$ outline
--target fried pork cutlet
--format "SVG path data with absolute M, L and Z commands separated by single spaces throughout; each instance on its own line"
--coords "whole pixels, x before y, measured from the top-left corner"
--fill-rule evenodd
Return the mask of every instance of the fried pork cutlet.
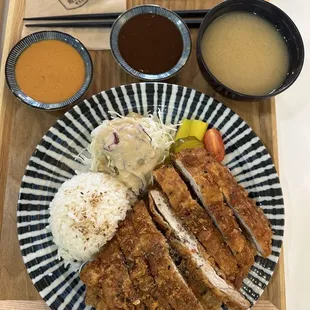
M 164 233 L 170 246 L 169 250 L 170 254 L 187 283 L 192 290 L 196 297 L 200 302 L 204 310 L 220 310 L 222 303 L 222 299 L 213 294 L 207 287 L 197 274 L 195 270 L 197 266 L 194 266 L 178 252 L 175 238 L 170 226 L 164 220 L 159 213 L 158 213 L 154 204 L 154 201 L 151 195 L 149 195 L 149 206 L 151 214 L 153 219 L 160 228 Z
M 103 310 L 108 309 L 105 302 L 100 296 L 100 289 L 98 285 L 96 285 L 91 288 L 92 289 L 87 289 L 86 294 L 86 299 L 85 301 L 87 305 L 94 305 L 96 306 L 96 310 Z
M 137 236 L 132 222 L 133 213 L 129 212 L 125 220 L 120 225 L 116 237 L 120 247 L 126 259 L 126 263 L 131 280 L 138 292 L 141 299 L 147 307 L 147 309 L 156 310 L 172 309 L 166 300 L 160 292 L 153 276 L 152 276 L 140 242 L 139 236 Z
M 98 309 L 117 309 L 121 310 L 145 309 L 144 305 L 141 301 L 129 277 L 124 257 L 115 238 L 114 238 L 109 242 L 108 242 L 96 259 L 85 266 L 81 272 L 81 280 L 85 283 L 87 288 L 86 295 L 86 301 L 98 302 L 96 304 L 91 304 Z M 94 296 L 98 296 L 95 299 Z
M 195 269 L 193 273 L 193 267 L 188 260 L 182 259 L 181 260 L 180 264 L 177 266 L 187 283 L 201 304 L 204 310 L 217 310 L 221 309 L 222 300 L 213 294 L 211 290 L 208 289 L 204 283 L 196 274 Z M 173 248 L 180 257 L 182 255 L 177 251 L 177 247 L 175 246 L 173 241 L 169 242 Z
M 184 228 L 179 220 L 168 205 L 168 201 L 164 195 L 159 190 L 152 190 L 150 194 L 155 203 L 156 210 L 159 214 L 156 215 L 157 221 L 160 215 L 165 224 L 161 223 L 161 227 L 170 227 L 166 236 L 171 240 L 172 247 L 173 246 L 187 262 L 187 266 L 194 275 L 200 278 L 209 290 L 221 300 L 223 300 L 226 305 L 232 309 L 244 310 L 249 308 L 250 306 L 249 302 L 231 285 L 219 276 L 206 258 L 207 255 L 202 247 L 193 235 L 192 235 Z
M 271 246 L 272 232 L 269 221 L 265 216 L 261 208 L 257 207 L 255 201 L 249 197 L 245 189 L 239 185 L 230 172 L 229 169 L 219 163 L 203 148 L 197 148 L 195 149 L 187 149 L 177 154 L 175 161 L 176 165 L 180 167 L 194 167 L 198 170 L 203 171 L 211 176 L 214 181 L 219 187 L 224 196 L 227 203 L 234 213 L 243 227 L 247 232 L 258 251 L 265 257 L 268 257 L 271 253 Z
M 154 177 L 168 198 L 171 206 L 176 215 L 179 217 L 184 227 L 194 235 L 195 235 L 205 248 L 207 252 L 214 260 L 222 271 L 231 282 L 235 282 L 236 277 L 238 273 L 237 261 L 226 244 L 221 234 L 214 224 L 212 220 L 201 206 L 192 197 L 186 185 L 173 167 L 165 167 L 165 166 L 153 172 Z
M 133 213 L 132 220 L 137 236 L 139 236 L 141 248 L 147 259 L 151 272 L 160 291 L 166 299 L 173 309 L 182 310 L 202 310 L 203 308 L 179 272 L 169 253 L 169 249 L 165 238 L 157 229 L 144 203 L 140 201 L 133 209 Z
M 189 164 L 185 162 L 177 154 L 175 162 L 177 167 L 186 179 L 190 182 L 191 186 L 207 212 L 222 234 L 225 241 L 230 248 L 237 260 L 239 271 L 235 284 L 238 288 L 242 285 L 242 279 L 246 277 L 250 268 L 254 263 L 255 250 L 251 244 L 242 233 L 232 210 L 225 204 L 223 195 L 218 186 L 214 181 L 212 177 L 205 169 L 201 170 L 201 165 Z M 170 180 L 173 179 L 175 183 L 179 183 L 185 185 L 174 168 L 170 167 L 165 169 L 161 169 L 162 178 L 165 182 L 167 192 L 172 185 Z M 195 163 L 199 162 L 197 159 Z M 179 180 L 176 182 L 175 179 Z

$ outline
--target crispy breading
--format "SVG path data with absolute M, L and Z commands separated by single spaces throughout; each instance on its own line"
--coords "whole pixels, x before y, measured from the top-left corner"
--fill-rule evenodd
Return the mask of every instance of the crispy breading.
M 173 167 L 169 167 L 163 166 L 152 173 L 169 200 L 170 204 L 174 212 L 180 219 L 185 228 L 195 235 L 205 248 L 208 254 L 212 257 L 219 267 L 231 282 L 235 282 L 238 271 L 236 258 L 232 254 L 219 231 L 215 226 L 212 220 L 202 207 L 192 197 L 186 185 Z
M 208 255 L 205 250 L 192 234 L 187 231 L 171 209 L 167 198 L 163 193 L 158 190 L 151 190 L 150 194 L 155 203 L 154 205 L 150 204 L 150 208 L 155 220 L 160 224 L 159 226 L 163 229 L 171 245 L 186 262 L 186 266 L 192 275 L 189 276 L 193 276 L 204 284 L 212 293 L 212 295 L 206 296 L 208 300 L 216 297 L 232 309 L 244 310 L 249 308 L 250 304 L 234 287 L 219 276 L 209 262 Z
M 214 294 L 212 292 L 205 284 L 197 274 L 192 264 L 191 265 L 187 259 L 181 258 L 181 262 L 177 266 L 187 283 L 192 290 L 196 297 L 200 302 L 204 310 L 219 310 L 223 302 L 222 298 L 218 297 Z M 178 252 L 175 244 L 175 240 L 168 240 L 172 248 Z M 182 253 L 178 253 L 180 257 Z
M 159 214 L 156 210 L 152 196 L 149 193 L 149 208 L 153 219 L 160 228 L 164 233 L 170 246 L 170 255 L 176 263 L 177 267 L 186 281 L 189 286 L 192 290 L 196 297 L 200 302 L 204 310 L 219 310 L 222 304 L 222 298 L 218 297 L 209 290 L 205 284 L 200 278 L 197 274 L 194 267 L 190 264 L 188 260 L 184 259 L 177 249 L 175 237 L 170 227 Z
M 99 286 L 96 285 L 90 288 L 88 287 L 86 291 L 86 296 L 85 301 L 87 305 L 94 305 L 96 308 L 98 310 L 101 305 L 102 310 L 103 309 L 107 309 L 106 305 L 105 300 L 100 297 L 100 290 Z
M 166 300 L 160 292 L 154 278 L 151 274 L 149 267 L 142 249 L 143 245 L 141 245 L 139 236 L 137 235 L 133 226 L 132 219 L 133 213 L 129 212 L 125 220 L 120 225 L 116 235 L 117 240 L 122 251 L 126 259 L 126 263 L 131 280 L 138 292 L 141 299 L 149 310 L 156 310 L 172 309 Z
M 132 218 L 133 225 L 139 238 L 141 241 L 141 245 L 150 266 L 151 272 L 155 279 L 157 285 L 163 295 L 167 300 L 173 309 L 184 310 L 201 310 L 203 309 L 201 305 L 182 277 L 169 254 L 168 245 L 165 238 L 156 228 L 152 219 L 143 202 L 139 202 L 133 209 L 134 216 Z
M 223 194 L 211 175 L 204 169 L 202 169 L 202 165 L 196 165 L 200 162 L 197 157 L 194 164 L 190 164 L 186 161 L 183 160 L 182 154 L 176 156 L 175 163 L 178 169 L 189 182 L 192 188 L 208 213 L 222 234 L 225 241 L 230 248 L 237 260 L 239 268 L 239 272 L 236 278 L 235 285 L 240 288 L 243 279 L 247 276 L 250 268 L 254 263 L 254 259 L 256 252 L 251 244 L 242 233 L 232 210 L 228 207 L 224 201 Z M 174 178 L 176 177 L 177 173 L 172 172 Z
M 88 290 L 94 290 L 95 294 L 100 297 L 104 306 L 103 309 L 114 309 L 125 310 L 144 309 L 144 306 L 130 280 L 124 258 L 115 237 L 112 240 L 107 243 L 96 259 L 85 266 L 81 272 L 81 279 L 86 285 L 89 297 L 92 293 Z M 93 306 L 101 306 L 99 301 L 98 304 Z
M 271 253 L 271 246 L 272 232 L 269 221 L 264 214 L 261 208 L 257 207 L 255 201 L 249 197 L 245 189 L 237 183 L 237 182 L 230 172 L 228 168 L 219 163 L 203 148 L 197 148 L 184 150 L 176 155 L 176 160 L 178 160 L 188 167 L 193 166 L 211 175 L 213 179 L 219 187 L 225 197 L 225 200 L 232 209 L 235 215 L 249 234 L 257 249 L 264 257 L 268 257 Z

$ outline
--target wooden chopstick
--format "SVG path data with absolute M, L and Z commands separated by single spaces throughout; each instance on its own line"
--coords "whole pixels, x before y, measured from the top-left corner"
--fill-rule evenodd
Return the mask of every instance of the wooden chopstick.
M 93 19 L 91 20 L 103 19 L 115 19 L 122 13 L 118 12 L 114 13 L 103 13 L 85 14 L 67 15 L 55 16 L 37 17 L 25 18 L 22 20 L 27 21 L 53 21 L 72 20 L 86 20 Z
M 87 20 L 108 19 L 116 19 L 121 13 L 122 15 L 121 11 L 116 13 L 104 13 L 88 14 L 68 15 L 56 16 L 38 17 L 24 18 L 25 21 L 41 21 L 39 20 L 47 21 L 76 20 Z M 173 11 L 178 15 L 183 18 L 202 18 L 209 12 L 209 8 L 204 10 L 181 10 Z
M 29 24 L 25 24 L 26 27 L 35 27 L 54 28 L 63 28 L 67 27 L 72 28 L 109 28 L 113 26 L 114 21 L 81 21 L 77 22 L 69 22 L 43 23 Z M 199 19 L 184 19 L 184 21 L 190 29 L 191 28 L 199 28 L 202 21 L 202 19 L 197 18 Z
M 47 23 L 29 24 L 25 24 L 25 27 L 37 27 L 56 28 L 61 28 L 65 27 L 74 28 L 109 28 L 113 26 L 114 21 L 95 21 L 97 22 L 85 21 L 86 22 L 81 21 L 82 22 L 63 22 L 57 23 L 59 22 L 53 23 Z

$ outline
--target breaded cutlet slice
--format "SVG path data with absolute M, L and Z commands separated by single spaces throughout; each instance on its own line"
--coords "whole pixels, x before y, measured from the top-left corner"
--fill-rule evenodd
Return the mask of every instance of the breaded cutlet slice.
M 239 226 L 232 210 L 225 203 L 223 194 L 220 189 L 211 176 L 206 170 L 201 170 L 201 165 L 190 165 L 185 161 L 183 161 L 181 156 L 176 155 L 175 159 L 175 163 L 178 169 L 181 173 L 189 182 L 191 187 L 200 201 L 202 205 L 221 233 L 225 241 L 236 258 L 239 270 L 235 282 L 236 287 L 240 288 L 243 280 L 247 275 L 251 266 L 254 264 L 254 259 L 256 252 L 250 242 L 243 234 Z M 170 177 L 177 178 L 179 183 L 183 182 L 177 172 L 171 166 L 165 171 L 163 171 L 163 179 L 169 173 Z M 195 162 L 199 162 L 198 158 Z
M 168 245 L 164 236 L 157 229 L 143 201 L 139 201 L 133 209 L 133 215 L 132 220 L 136 233 L 140 240 L 141 247 L 144 252 L 158 288 L 172 308 L 178 310 L 203 310 L 201 305 L 179 272 L 169 253 Z
M 187 263 L 187 267 L 193 275 L 202 281 L 205 285 L 219 300 L 224 302 L 230 309 L 241 310 L 245 310 L 249 308 L 250 304 L 233 285 L 227 282 L 217 274 L 215 270 L 210 263 L 208 259 L 208 255 L 204 249 L 194 236 L 186 230 L 178 218 L 171 209 L 167 198 L 160 190 L 151 190 L 150 195 L 154 202 L 154 206 L 150 205 L 150 209 L 156 209 L 151 213 L 156 214 L 155 220 L 161 219 L 160 224 L 171 244 L 177 251 L 180 255 Z
M 238 272 L 237 262 L 236 259 L 225 242 L 220 232 L 216 227 L 210 217 L 200 205 L 197 201 L 193 199 L 185 183 L 172 166 L 168 167 L 164 166 L 152 172 L 154 177 L 168 198 L 171 207 L 175 213 L 179 218 L 186 229 L 194 235 L 199 240 L 206 250 L 209 255 L 214 259 L 218 266 L 225 275 L 227 279 L 234 283 Z
M 217 184 L 223 194 L 228 205 L 232 210 L 234 214 L 246 231 L 257 250 L 265 257 L 268 257 L 271 253 L 272 229 L 271 231 L 270 223 L 264 214 L 262 209 L 256 206 L 255 201 L 249 197 L 245 189 L 239 185 L 231 173 L 228 168 L 219 163 L 203 148 L 198 148 L 194 149 L 187 149 L 182 151 L 176 155 L 175 162 L 177 166 L 195 167 L 195 168 L 210 174 L 215 183 Z
M 141 299 L 147 307 L 147 309 L 154 310 L 172 310 L 172 309 L 167 301 L 161 293 L 155 281 L 155 279 L 152 275 L 143 251 L 140 238 L 136 233 L 132 222 L 133 212 L 129 211 L 127 214 L 126 218 L 119 226 L 116 236 L 116 238 L 125 257 L 129 275 L 133 284 L 137 290 Z
M 104 309 L 141 310 L 145 308 L 138 295 L 129 277 L 127 267 L 125 263 L 125 259 L 115 238 L 114 238 L 108 242 L 101 251 L 95 260 L 87 264 L 80 273 L 81 280 L 86 284 L 87 295 L 90 296 L 93 290 L 101 301 L 98 301 L 97 308 L 100 304 L 104 304 Z
M 219 310 L 223 302 L 222 298 L 218 297 L 210 290 L 209 290 L 205 284 L 197 274 L 195 268 L 197 267 L 192 265 L 188 259 L 184 259 L 181 254 L 177 249 L 176 242 L 174 235 L 169 225 L 162 217 L 157 211 L 152 197 L 149 193 L 149 207 L 150 213 L 154 221 L 166 237 L 170 247 L 169 249 L 170 255 L 176 263 L 177 267 L 186 281 L 189 286 L 201 304 L 204 310 Z

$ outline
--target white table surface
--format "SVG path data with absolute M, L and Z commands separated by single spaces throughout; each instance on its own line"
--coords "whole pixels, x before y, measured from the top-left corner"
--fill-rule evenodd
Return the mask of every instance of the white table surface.
M 287 304 L 287 310 L 303 310 L 310 309 L 310 270 L 309 266 L 310 260 L 310 147 L 310 61 L 308 55 L 310 44 L 310 20 L 309 16 L 310 8 L 310 2 L 307 0 L 274 0 L 273 3 L 285 11 L 294 21 L 297 25 L 302 35 L 304 42 L 306 54 L 304 67 L 300 77 L 292 87 L 276 98 L 279 154 L 280 170 L 280 177 L 285 197 L 286 219 L 285 241 L 284 245 L 285 257 L 286 288 Z

